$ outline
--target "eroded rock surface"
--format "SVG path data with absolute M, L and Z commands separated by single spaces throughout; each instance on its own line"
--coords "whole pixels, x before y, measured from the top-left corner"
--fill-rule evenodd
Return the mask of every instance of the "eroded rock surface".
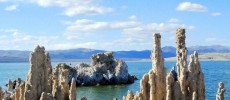
M 43 92 L 50 93 L 51 91 L 51 84 L 49 84 L 48 80 L 49 80 L 51 73 L 51 65 L 50 58 L 48 53 L 45 53 L 45 48 L 43 47 L 37 46 L 34 51 L 34 52 L 31 53 L 30 60 L 30 64 L 31 66 L 27 76 L 25 90 L 25 100 L 30 100 L 34 99 L 38 100 Z
M 3 93 L 2 89 L 0 85 L 0 100 L 2 100 L 4 96 L 4 91 Z
M 4 99 L 5 100 L 76 100 L 76 83 L 73 77 L 72 83 L 69 83 L 70 77 L 71 68 L 65 64 L 57 64 L 57 66 L 52 70 L 50 58 L 48 53 L 46 53 L 44 47 L 37 46 L 34 51 L 34 52 L 31 53 L 30 60 L 30 69 L 28 73 L 26 81 L 22 81 L 21 79 L 18 79 L 14 81 L 9 81 L 8 86 L 8 90 L 10 90 L 3 93 L 1 89 L 0 87 L 0 100 Z M 69 90 L 69 86 L 71 86 L 70 88 Z
M 225 83 L 221 82 L 220 81 L 219 86 L 216 96 L 216 100 L 224 100 L 224 93 L 225 91 L 224 84 Z
M 78 85 L 94 85 L 101 84 L 99 85 L 116 84 L 122 84 L 133 83 L 135 78 L 128 73 L 128 67 L 124 61 L 118 59 L 114 59 L 113 52 L 107 52 L 103 53 L 99 53 L 91 56 L 91 64 L 81 63 L 77 65 L 74 69 L 75 69 L 77 74 L 76 76 L 73 72 L 72 77 L 75 77 L 77 84 Z
M 127 96 L 122 98 L 124 99 L 122 100 L 165 100 L 166 92 L 166 80 L 167 70 L 164 66 L 164 58 L 162 57 L 161 44 L 160 42 L 161 38 L 160 34 L 158 33 L 154 35 L 154 48 L 152 51 L 151 57 L 152 61 L 152 69 L 148 72 L 150 73 L 145 74 L 141 80 L 140 81 L 140 92 L 133 96 L 129 95 L 132 94 L 131 91 L 129 91 Z
M 188 66 L 187 61 L 187 50 L 185 40 L 186 36 L 185 35 L 185 29 L 179 28 L 176 31 L 176 52 L 177 62 L 176 64 L 177 68 L 177 72 L 175 67 L 174 66 L 168 74 L 167 70 L 164 66 L 164 60 L 162 56 L 160 39 L 161 37 L 159 33 L 158 33 L 154 35 L 154 49 L 153 49 L 151 58 L 152 60 L 152 68 L 148 73 L 144 75 L 140 82 L 140 92 L 136 92 L 138 93 L 133 96 L 129 95 L 133 93 L 128 92 L 127 96 L 123 96 L 123 100 L 205 100 L 205 94 L 204 77 L 203 73 L 201 69 L 200 63 L 198 59 L 198 53 L 196 52 L 190 56 L 190 62 Z
M 30 69 L 28 73 L 26 81 L 22 81 L 20 78 L 12 82 L 11 79 L 8 84 L 8 92 L 5 92 L 2 96 L 0 92 L 0 98 L 10 99 L 17 100 L 76 100 L 76 85 L 92 85 L 103 84 L 101 85 L 108 84 L 118 84 L 133 83 L 134 79 L 128 72 L 128 67 L 124 61 L 115 59 L 113 57 L 113 52 L 99 53 L 92 56 L 92 64 L 88 64 L 82 63 L 73 68 L 63 63 L 58 64 L 52 69 L 51 65 L 51 61 L 48 53 L 46 53 L 44 47 L 37 46 L 31 54 L 30 59 Z M 82 98 L 85 99 L 87 98 Z

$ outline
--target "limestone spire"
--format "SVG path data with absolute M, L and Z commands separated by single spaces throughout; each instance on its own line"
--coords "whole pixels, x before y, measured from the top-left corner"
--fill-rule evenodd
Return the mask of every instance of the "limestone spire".
M 224 88 L 224 84 L 225 83 L 221 82 L 220 81 L 219 86 L 216 96 L 216 100 L 224 100 L 224 95 L 225 89 Z
M 49 83 L 48 85 L 49 78 L 51 74 L 51 64 L 49 56 L 50 55 L 45 53 L 45 48 L 43 47 L 37 46 L 34 51 L 34 52 L 31 53 L 30 60 L 30 69 L 28 73 L 26 81 L 25 94 L 25 100 L 29 100 L 33 99 L 38 100 L 43 92 L 51 93 L 51 87 Z
M 161 75 L 164 74 L 164 58 L 162 57 L 161 42 L 161 37 L 160 33 L 155 33 L 154 36 L 154 42 L 153 49 L 151 54 L 152 66 L 153 71 L 158 75 L 163 77 L 165 75 Z
M 167 72 L 167 70 L 164 66 L 164 60 L 162 56 L 161 45 L 161 36 L 159 33 L 155 33 L 157 34 L 154 34 L 154 48 L 152 51 L 151 57 L 152 63 L 152 69 L 148 72 L 150 73 L 146 73 L 140 81 L 140 92 L 136 94 L 133 98 L 135 100 L 165 100 L 166 92 L 166 85 L 165 81 Z M 122 99 L 127 100 L 133 100 L 129 98 L 131 97 L 130 96 L 127 96 Z
M 76 82 L 75 78 L 72 78 L 71 84 L 69 92 L 70 93 L 69 98 L 69 100 L 76 100 Z
M 186 89 L 187 83 L 186 84 L 187 79 L 186 81 L 187 63 L 187 50 L 185 42 L 186 37 L 185 34 L 185 29 L 181 28 L 178 28 L 176 31 L 176 54 L 177 62 L 176 64 L 178 68 L 178 81 L 179 79 L 182 95 L 182 99 L 185 100 L 186 100 L 187 94 L 187 87 Z
M 205 94 L 204 77 L 200 64 L 198 57 L 198 53 L 196 52 L 190 56 L 190 62 L 188 67 L 187 62 L 187 49 L 185 43 L 186 36 L 185 35 L 185 29 L 179 27 L 176 31 L 176 51 L 177 63 L 176 63 L 178 72 L 177 70 L 177 73 L 174 66 L 171 71 L 167 74 L 167 70 L 164 66 L 164 60 L 162 56 L 161 45 L 160 41 L 161 37 L 159 33 L 155 34 L 154 35 L 154 48 L 152 51 L 151 57 L 152 61 L 152 68 L 148 73 L 144 75 L 140 82 L 140 92 L 139 92 L 134 96 L 134 100 L 138 99 L 142 100 L 205 100 Z
M 181 28 L 178 28 L 176 31 L 176 52 L 177 64 L 176 64 L 178 68 L 179 77 L 183 77 L 184 74 L 185 76 L 187 69 L 187 50 L 185 40 L 186 38 L 185 33 L 185 29 Z

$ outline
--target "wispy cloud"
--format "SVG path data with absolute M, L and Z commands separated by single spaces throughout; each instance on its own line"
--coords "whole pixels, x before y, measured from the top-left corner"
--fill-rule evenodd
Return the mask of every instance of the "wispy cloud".
M 71 16 L 84 15 L 97 15 L 109 13 L 114 11 L 114 9 L 109 7 L 105 7 L 100 5 L 99 0 L 23 0 L 26 1 L 37 4 L 40 6 L 45 7 L 49 7 L 54 6 L 59 7 L 64 9 L 63 14 L 67 16 Z
M 205 42 L 214 42 L 218 39 L 214 38 L 207 38 L 206 37 Z
M 97 47 L 99 44 L 96 42 L 90 42 L 76 43 L 72 43 L 69 42 L 65 43 L 59 43 L 52 45 L 51 49 L 52 48 L 54 50 L 63 50 L 77 48 L 88 48 L 92 49 Z
M 169 33 L 174 33 L 175 31 L 178 27 L 182 27 L 190 30 L 195 28 L 193 27 L 195 26 L 189 26 L 182 24 L 162 23 L 153 23 L 155 22 L 149 23 L 144 23 L 140 21 L 138 21 L 136 16 L 129 16 L 128 19 L 120 21 L 98 21 L 87 19 L 79 19 L 73 22 L 65 22 L 66 27 L 66 31 L 64 34 L 65 38 L 69 40 L 74 40 L 83 38 L 88 40 L 92 40 L 89 38 L 92 37 L 95 39 L 103 39 L 97 35 L 101 32 L 113 34 L 109 32 L 112 31 L 120 32 L 115 34 L 119 34 L 119 38 L 108 41 L 109 40 L 105 40 L 105 42 L 98 42 L 98 41 L 94 44 L 100 45 L 104 45 L 100 48 L 110 49 L 114 48 L 125 49 L 125 47 L 127 51 L 127 46 L 132 46 L 132 48 L 134 48 L 138 50 L 140 50 L 144 49 L 143 46 L 150 46 L 152 42 L 151 43 L 151 38 L 153 33 L 164 33 L 162 34 Z M 103 37 L 106 38 L 108 37 Z
M 116 29 L 120 29 L 132 27 L 138 26 L 141 23 L 139 22 L 130 20 L 126 21 L 121 21 L 111 22 L 101 21 L 97 21 L 86 19 L 78 19 L 80 20 L 75 20 L 77 21 L 73 22 L 67 26 L 67 30 L 72 31 L 87 31 L 89 32 L 101 30 Z
M 6 2 L 6 0 L 0 0 L 0 2 Z
M 57 41 L 59 37 L 57 36 L 40 35 L 38 36 L 34 35 L 30 35 L 19 31 L 16 29 L 0 29 L 1 34 L 0 39 L 1 37 L 0 43 L 0 47 L 4 47 L 1 49 L 24 49 L 24 47 L 25 45 L 30 46 L 34 46 L 39 44 L 42 45 L 46 46 L 56 42 Z M 4 46 L 7 45 L 8 47 Z M 30 47 L 32 48 L 34 47 Z
M 208 10 L 205 6 L 200 4 L 188 2 L 182 2 L 184 3 L 180 3 L 177 7 L 176 10 L 178 11 L 182 11 L 197 12 L 207 12 Z
M 214 12 L 210 14 L 213 16 L 219 16 L 223 15 L 219 12 Z
M 13 1 L 7 0 L 0 0 L 0 2 L 9 2 L 18 4 L 16 5 L 12 5 L 5 8 L 5 10 L 10 11 L 16 10 L 19 4 L 20 5 L 22 3 L 30 3 L 35 4 L 39 6 L 47 8 L 48 7 L 58 7 L 63 9 L 63 12 L 61 14 L 72 17 L 72 16 L 85 15 L 100 15 L 110 13 L 116 10 L 112 9 L 114 8 L 102 6 L 101 7 L 100 2 L 102 0 L 11 0 Z
M 11 5 L 9 6 L 8 6 L 4 9 L 7 11 L 12 11 L 17 10 L 18 5 Z
M 167 21 L 169 22 L 173 22 L 174 23 L 179 22 L 179 19 L 173 18 L 171 18 Z
M 91 7 L 83 6 L 78 6 L 74 7 L 69 7 L 65 9 L 64 14 L 68 16 L 73 16 L 85 14 L 86 15 L 91 15 L 104 14 L 109 13 L 114 11 L 114 9 L 110 8 L 103 7 L 89 6 Z
M 131 20 L 136 20 L 137 18 L 137 16 L 133 15 L 128 18 Z

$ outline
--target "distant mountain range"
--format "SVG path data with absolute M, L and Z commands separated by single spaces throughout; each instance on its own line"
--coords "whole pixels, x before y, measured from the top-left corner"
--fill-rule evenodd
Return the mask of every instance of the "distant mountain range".
M 86 59 L 90 59 L 91 55 L 94 54 L 101 52 L 107 52 L 104 50 L 98 50 L 82 48 L 76 48 L 78 49 L 61 50 L 57 50 L 49 51 L 50 56 L 53 61 L 63 60 L 67 60 Z M 30 51 L 9 50 L 8 50 L 0 50 L 0 62 L 28 62 Z M 128 59 L 146 59 L 150 58 L 151 50 L 147 50 L 139 51 L 131 50 L 133 51 L 116 51 L 114 52 L 115 58 Z M 200 53 L 230 53 L 230 47 L 223 46 L 219 45 L 215 45 L 211 46 L 196 46 L 188 47 L 188 54 L 192 54 L 194 51 L 198 51 Z M 176 48 L 171 46 L 166 46 L 162 48 L 162 53 L 165 58 L 171 57 L 175 57 L 176 55 Z

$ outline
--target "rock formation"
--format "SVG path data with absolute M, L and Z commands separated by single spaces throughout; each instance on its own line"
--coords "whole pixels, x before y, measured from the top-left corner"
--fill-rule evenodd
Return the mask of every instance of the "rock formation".
M 198 58 L 198 53 L 194 51 L 194 54 L 190 56 L 190 62 L 188 66 L 187 61 L 187 50 L 185 42 L 185 29 L 179 28 L 176 31 L 176 46 L 177 48 L 176 53 L 177 61 L 176 65 L 178 70 L 176 71 L 174 66 L 168 74 L 167 70 L 164 66 L 164 60 L 162 56 L 160 39 L 161 37 L 159 33 L 155 34 L 154 37 L 154 43 L 155 43 L 151 58 L 152 60 L 152 68 L 148 73 L 144 75 L 140 82 L 140 92 L 133 96 L 131 96 L 132 92 L 128 92 L 127 96 L 123 96 L 123 100 L 205 100 L 205 95 L 204 76 L 202 72 Z
M 3 93 L 2 89 L 0 85 L 0 100 L 2 100 L 4 95 L 4 91 Z
M 152 51 L 151 60 L 152 58 L 152 69 L 148 72 L 150 73 L 145 74 L 141 80 L 140 81 L 140 92 L 135 95 L 136 96 L 129 95 L 133 93 L 129 91 L 127 96 L 122 98 L 124 99 L 122 100 L 165 100 L 166 90 L 166 80 L 167 70 L 164 66 L 164 58 L 162 57 L 161 44 L 160 42 L 161 38 L 160 34 L 155 34 L 154 37 L 154 48 Z
M 76 82 L 75 78 L 72 78 L 70 89 L 69 94 L 70 92 L 69 99 L 72 100 L 76 100 Z
M 31 53 L 30 60 L 30 64 L 31 66 L 27 76 L 25 88 L 25 100 L 31 100 L 33 99 L 38 100 L 43 92 L 50 93 L 51 91 L 51 84 L 48 82 L 50 77 L 49 77 L 51 73 L 51 65 L 50 58 L 48 53 L 45 53 L 45 48 L 43 47 L 37 46 L 35 50 Z
M 224 95 L 225 89 L 224 88 L 224 84 L 225 83 L 221 82 L 219 84 L 218 92 L 217 90 L 216 100 L 224 100 Z
M 26 81 L 23 81 L 19 78 L 13 81 L 10 80 L 7 86 L 7 91 L 3 92 L 0 86 L 0 100 L 68 100 L 76 100 L 76 85 L 118 84 L 132 83 L 135 78 L 128 73 L 128 67 L 124 61 L 120 60 L 114 59 L 112 52 L 101 53 L 91 56 L 92 62 L 89 66 L 89 64 L 82 63 L 73 68 L 63 63 L 57 64 L 53 70 L 51 66 L 51 61 L 48 53 L 46 53 L 44 47 L 37 46 L 31 54 L 30 59 L 30 69 L 28 73 Z M 205 100 L 205 96 L 204 75 L 203 75 L 198 57 L 198 53 L 196 52 L 190 56 L 190 62 L 191 63 L 187 64 L 187 49 L 185 43 L 185 30 L 180 28 L 176 31 L 177 57 L 177 72 L 175 67 L 172 68 L 168 74 L 167 70 L 164 66 L 164 58 L 162 57 L 161 44 L 161 37 L 159 33 L 154 35 L 154 48 L 151 55 L 152 65 L 152 69 L 146 74 L 143 77 L 140 81 L 140 92 L 138 92 L 134 95 L 131 91 L 128 91 L 127 96 L 123 96 L 123 100 Z M 224 84 L 220 82 L 216 97 L 217 100 L 224 100 Z M 81 100 L 88 100 L 84 96 Z
M 70 75 L 73 77 L 75 77 L 77 84 L 78 85 L 96 85 L 101 84 L 99 85 L 116 84 L 122 84 L 133 83 L 135 78 L 128 73 L 128 67 L 124 61 L 118 59 L 114 59 L 113 52 L 106 52 L 104 53 L 99 53 L 91 56 L 91 61 L 92 61 L 90 65 L 85 63 L 81 63 L 79 64 L 73 69 L 77 70 Z
M 57 64 L 53 70 L 51 66 L 51 61 L 48 53 L 46 53 L 44 47 L 37 46 L 31 54 L 30 59 L 30 69 L 28 73 L 27 78 L 25 82 L 20 79 L 13 81 L 9 80 L 8 87 L 9 92 L 5 92 L 3 97 L 7 99 L 7 98 L 17 100 L 70 100 L 76 100 L 76 85 L 93 85 L 102 84 L 100 85 L 109 84 L 121 84 L 130 83 L 134 82 L 134 77 L 128 73 L 128 67 L 124 61 L 120 60 L 114 60 L 112 52 L 100 53 L 96 54 L 91 57 L 93 63 L 90 65 L 82 63 L 73 68 L 63 63 Z
M 70 84 L 71 88 L 69 90 L 69 77 L 70 67 L 65 64 L 59 64 L 52 70 L 50 58 L 48 53 L 46 53 L 44 47 L 37 46 L 34 51 L 34 52 L 31 53 L 30 60 L 30 69 L 28 73 L 27 78 L 25 82 L 20 79 L 18 79 L 14 81 L 9 81 L 8 86 L 8 91 L 4 92 L 4 95 L 0 87 L 0 100 L 3 98 L 5 100 L 76 100 L 76 83 L 74 79 L 74 77 Z

